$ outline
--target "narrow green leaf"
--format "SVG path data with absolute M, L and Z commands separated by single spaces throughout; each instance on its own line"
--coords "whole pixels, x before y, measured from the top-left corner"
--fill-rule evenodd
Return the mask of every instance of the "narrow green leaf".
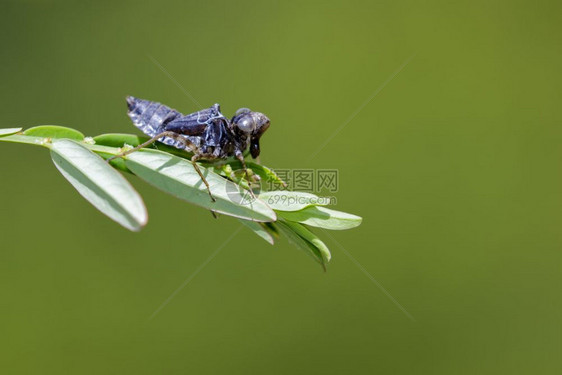
M 0 129 L 0 136 L 5 136 L 17 133 L 21 131 L 23 129 L 21 128 L 3 128 L 5 129 Z
M 325 271 L 326 269 L 325 262 L 319 249 L 309 242 L 303 238 L 290 227 L 286 222 L 282 221 L 277 221 L 275 224 L 283 235 L 294 245 L 298 248 L 302 250 L 315 261 L 322 265 Z
M 66 127 L 54 125 L 43 125 L 30 128 L 24 131 L 23 135 L 31 136 L 48 138 L 57 139 L 65 138 L 74 140 L 81 141 L 85 138 L 84 134 L 74 129 Z
M 27 144 L 50 147 L 50 144 L 45 137 L 37 137 L 27 136 L 19 134 L 11 134 L 13 135 L 1 136 L 0 138 L 0 142 L 20 143 Z
M 265 222 L 264 224 L 263 222 L 263 226 L 274 238 L 278 238 L 279 236 L 279 231 L 274 222 Z
M 299 211 L 309 206 L 320 205 L 326 205 L 330 203 L 329 198 L 319 197 L 313 194 L 309 193 L 293 191 L 270 191 L 268 192 L 263 192 L 258 196 L 275 210 L 286 211 Z
M 147 141 L 149 138 L 144 136 L 140 136 L 131 134 L 113 133 L 106 133 L 108 134 L 103 134 L 93 137 L 95 144 L 118 148 L 122 147 L 126 144 L 135 147 L 142 143 Z
M 240 222 L 266 241 L 272 245 L 274 244 L 274 240 L 273 236 L 262 226 L 266 223 L 259 223 L 251 221 L 240 219 L 239 220 Z
M 74 141 L 64 139 L 54 141 L 51 150 L 51 155 L 56 167 L 63 175 L 76 189 L 82 196 L 103 213 L 126 228 L 135 231 L 140 230 L 147 222 L 147 212 L 141 197 L 121 174 L 112 168 L 100 157 L 89 150 L 79 143 Z
M 209 184 L 216 202 L 212 201 L 203 182 L 190 161 L 160 151 L 144 149 L 126 156 L 126 166 L 135 174 L 149 183 L 179 198 L 213 211 L 248 220 L 263 222 L 276 220 L 276 214 L 269 206 L 259 199 L 250 201 L 248 193 L 233 183 L 207 169 L 199 167 Z
M 321 254 L 324 264 L 327 264 L 331 258 L 331 254 L 327 246 L 313 233 L 309 230 L 303 225 L 298 223 L 293 222 L 283 221 L 286 225 L 302 238 L 318 249 Z
M 277 215 L 289 221 L 302 223 L 310 226 L 319 227 L 331 230 L 344 230 L 354 228 L 360 225 L 362 221 L 361 217 L 347 213 L 318 206 L 311 206 L 299 211 L 293 211 L 289 212 L 285 211 L 278 211 Z

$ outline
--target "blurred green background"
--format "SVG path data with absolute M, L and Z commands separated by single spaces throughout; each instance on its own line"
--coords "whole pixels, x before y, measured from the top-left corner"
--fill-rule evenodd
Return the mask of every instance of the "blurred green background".
M 208 212 L 166 195 L 134 178 L 130 179 L 145 198 L 151 222 L 141 233 L 130 233 L 103 216 L 80 197 L 55 169 L 45 149 L 15 144 L 0 144 L 1 175 L 0 256 L 0 363 L 4 374 L 148 374 L 213 373 L 330 374 L 353 373 L 435 374 L 561 373 L 562 197 L 561 152 L 562 8 L 558 1 L 409 1 L 273 1 L 77 2 L 4 0 L 1 5 L 0 127 L 58 124 L 74 127 L 91 136 L 106 132 L 136 132 L 126 115 L 125 95 L 160 101 L 186 113 L 199 109 L 154 62 L 153 58 L 204 107 L 219 102 L 227 116 L 243 105 L 268 114 L 273 124 L 262 140 L 262 163 L 275 168 L 338 168 L 340 175 L 337 209 L 361 215 L 365 220 L 359 229 L 330 233 L 377 282 L 370 280 L 332 239 L 321 233 L 334 254 L 327 273 L 285 240 L 272 247 L 244 229 L 151 320 L 150 316 L 240 225 L 228 216 L 215 221 Z M 310 156 L 362 106 L 356 115 L 312 160 Z M 380 284 L 416 321 L 411 320 L 376 284 Z

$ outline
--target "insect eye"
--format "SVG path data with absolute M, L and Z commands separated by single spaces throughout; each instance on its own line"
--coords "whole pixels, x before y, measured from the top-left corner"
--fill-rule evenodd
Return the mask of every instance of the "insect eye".
M 246 133 L 250 133 L 255 130 L 256 126 L 255 119 L 251 116 L 247 115 L 242 117 L 238 120 L 236 124 L 239 129 L 243 132 Z
M 242 114 L 250 112 L 250 109 L 246 108 L 241 108 L 236 111 L 235 116 L 241 115 Z

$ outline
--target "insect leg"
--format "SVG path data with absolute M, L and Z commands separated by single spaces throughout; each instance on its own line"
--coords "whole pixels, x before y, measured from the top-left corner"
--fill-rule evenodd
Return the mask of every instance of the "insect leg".
M 176 139 L 182 141 L 187 147 L 187 141 L 184 137 L 179 137 L 176 133 L 169 131 L 165 131 L 156 135 L 147 141 L 131 149 L 114 156 L 106 160 L 108 162 L 117 158 L 121 158 L 129 154 L 139 150 L 150 145 L 154 143 L 163 137 L 168 137 Z
M 199 155 L 195 154 L 191 159 L 191 161 L 195 170 L 196 170 L 203 182 L 206 186 L 210 197 L 213 202 L 216 202 L 216 200 L 213 196 L 211 192 L 209 184 L 205 178 L 196 162 L 200 157 Z
M 236 154 L 236 156 L 241 163 L 244 171 L 244 178 L 247 180 L 249 188 L 249 192 L 253 199 L 257 198 L 252 190 L 250 178 L 243 154 L 243 153 L 240 152 Z

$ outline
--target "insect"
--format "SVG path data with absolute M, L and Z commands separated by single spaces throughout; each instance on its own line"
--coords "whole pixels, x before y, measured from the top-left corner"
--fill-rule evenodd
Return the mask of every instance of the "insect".
M 262 113 L 252 111 L 247 108 L 240 108 L 230 120 L 221 113 L 219 104 L 215 104 L 210 108 L 186 115 L 159 103 L 127 96 L 128 114 L 135 126 L 148 136 L 151 137 L 148 141 L 109 159 L 119 158 L 145 147 L 157 141 L 193 153 L 191 160 L 192 164 L 206 186 L 212 200 L 215 201 L 208 183 L 195 162 L 202 159 L 207 160 L 225 159 L 231 157 L 235 157 L 241 162 L 247 179 L 248 174 L 244 159 L 244 151 L 249 147 L 251 156 L 256 159 L 260 153 L 260 138 L 270 125 L 270 119 Z

